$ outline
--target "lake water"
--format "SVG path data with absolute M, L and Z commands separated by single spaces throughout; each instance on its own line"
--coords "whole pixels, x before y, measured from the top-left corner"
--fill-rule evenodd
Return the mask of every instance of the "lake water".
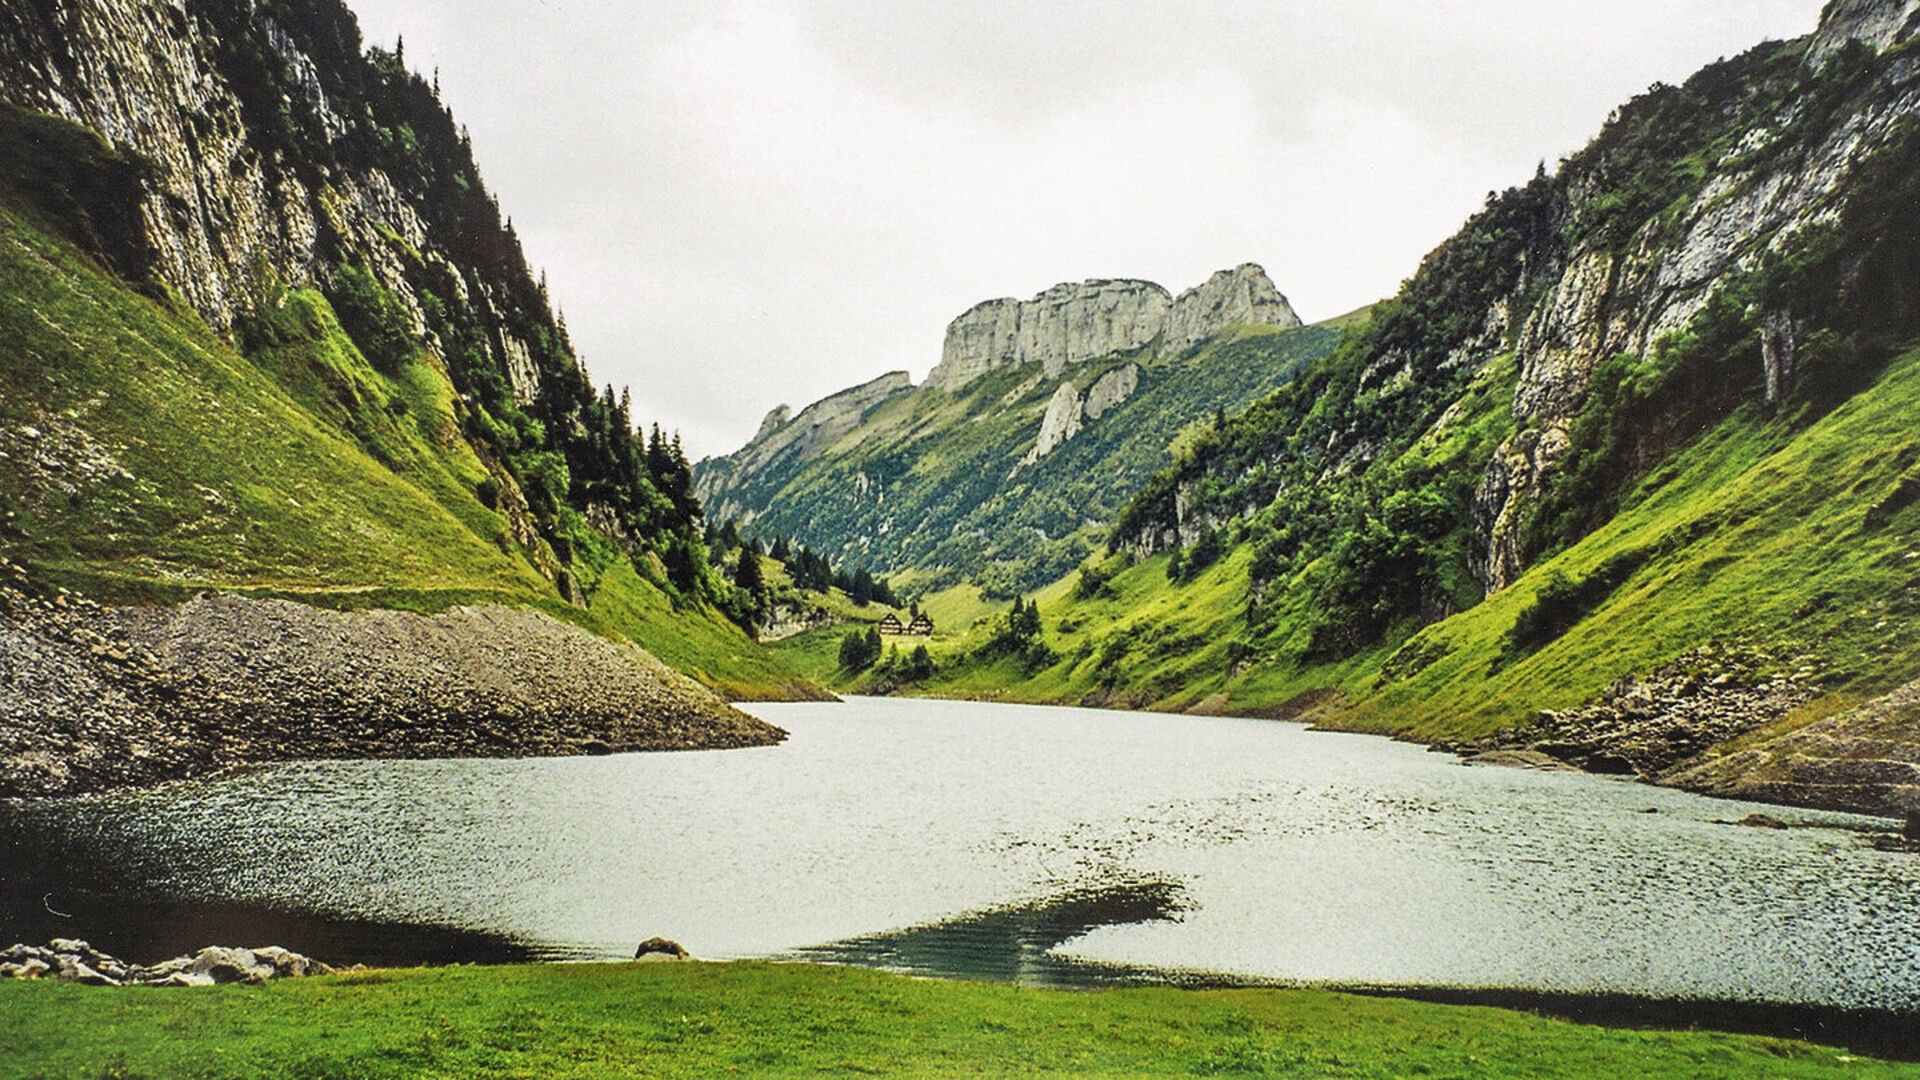
M 1879 820 L 1715 801 L 1609 778 L 1470 767 L 1418 747 L 1271 722 L 907 700 L 857 700 L 841 705 L 752 705 L 751 710 L 793 733 L 782 747 L 736 751 L 508 761 L 332 762 L 266 767 L 206 782 L 83 799 L 0 805 L 0 938 L 79 935 L 142 960 L 208 943 L 283 943 L 339 962 L 630 956 L 638 940 L 667 935 L 703 958 L 805 957 L 1059 985 L 1158 976 L 1397 986 L 1497 987 L 1910 1011 L 1920 1007 L 1920 858 L 1872 850 L 1861 830 L 1888 826 Z M 1762 809 L 1800 827 L 1776 831 L 1725 824 Z

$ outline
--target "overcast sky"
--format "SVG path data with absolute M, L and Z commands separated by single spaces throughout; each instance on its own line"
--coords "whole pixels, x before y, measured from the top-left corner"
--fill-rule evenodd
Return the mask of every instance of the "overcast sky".
M 1496 188 L 1513 186 L 1587 142 L 1614 106 L 1656 81 L 1678 82 L 1713 59 L 1813 29 L 1821 0 L 968 0 L 943 4 L 913 0 L 352 0 L 369 42 L 390 46 L 402 34 L 410 67 L 439 74 L 444 98 L 472 133 L 481 168 L 559 304 L 596 383 L 632 386 L 637 419 L 679 430 L 694 457 L 738 449 L 773 405 L 799 406 L 892 369 L 922 377 L 938 360 L 946 322 L 978 301 L 1092 277 L 1145 277 L 1178 292 L 1221 268 L 1258 261 L 1309 322 L 1385 297 Z

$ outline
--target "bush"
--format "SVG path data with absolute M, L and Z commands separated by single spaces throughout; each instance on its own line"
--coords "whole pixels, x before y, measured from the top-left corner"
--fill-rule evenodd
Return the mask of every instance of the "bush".
M 404 306 L 369 270 L 357 265 L 347 265 L 338 270 L 328 297 L 344 329 L 367 359 L 377 368 L 389 374 L 395 373 L 414 356 L 419 344 L 412 330 L 412 319 Z

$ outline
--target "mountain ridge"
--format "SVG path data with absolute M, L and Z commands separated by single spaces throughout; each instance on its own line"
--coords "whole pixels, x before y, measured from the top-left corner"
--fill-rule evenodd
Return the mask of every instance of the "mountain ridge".
M 974 577 L 997 593 L 1032 588 L 1091 550 L 1118 494 L 1169 457 L 1168 447 L 1184 427 L 1246 404 L 1285 379 L 1304 357 L 1325 348 L 1337 332 L 1307 329 L 1258 264 L 1243 263 L 1175 296 L 1154 282 L 1100 278 L 1054 285 L 1028 301 L 992 300 L 975 305 L 948 323 L 939 363 L 918 387 L 900 372 L 830 396 L 794 414 L 786 405 L 771 411 L 753 440 L 739 451 L 695 465 L 695 490 L 714 515 L 751 532 L 790 534 L 843 562 L 890 574 L 917 571 L 921 588 L 938 588 Z M 983 556 L 1000 568 L 989 575 L 969 575 Z

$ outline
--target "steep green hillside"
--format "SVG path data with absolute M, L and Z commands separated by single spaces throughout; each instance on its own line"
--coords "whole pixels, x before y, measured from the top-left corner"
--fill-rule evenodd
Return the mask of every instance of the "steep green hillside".
M 123 204 L 85 197 L 140 164 L 64 121 L 0 107 L 0 280 L 0 439 L 0 547 L 41 582 L 120 599 L 175 600 L 208 588 L 287 596 L 327 606 L 387 606 L 431 610 L 482 599 L 529 605 L 612 636 L 625 636 L 720 689 L 740 695 L 790 693 L 799 679 L 708 608 L 666 596 L 613 543 L 588 532 L 569 558 L 579 604 L 564 603 L 498 503 L 498 481 L 461 430 L 462 407 L 444 369 L 425 352 L 390 370 L 368 361 L 323 294 L 310 289 L 281 290 L 246 323 L 243 353 L 210 331 L 200 317 L 148 276 L 137 287 L 102 264 L 123 264 L 94 223 Z
M 1187 351 L 1154 346 L 1076 365 L 1059 379 L 1028 366 L 996 369 L 953 391 L 927 386 L 893 394 L 867 409 L 852 429 L 810 457 L 794 455 L 763 471 L 735 479 L 708 501 L 746 508 L 750 532 L 798 537 L 838 561 L 901 576 L 920 594 L 968 581 L 998 596 L 1010 596 L 1061 576 L 1103 543 L 1108 523 L 1132 489 L 1225 412 L 1234 412 L 1282 384 L 1338 341 L 1338 332 L 1316 327 L 1288 330 L 1248 327 Z M 1041 459 L 1022 465 L 1063 382 L 1083 397 L 1104 377 L 1131 367 L 1139 372 L 1136 390 Z M 724 463 L 701 463 L 702 491 L 708 490 Z
M 1496 197 L 1337 349 L 1279 391 L 1189 444 L 1176 466 L 1153 477 L 1119 515 L 1107 557 L 1041 593 L 1040 634 L 1017 653 L 990 645 L 1005 620 L 944 651 L 936 691 L 1260 712 L 1439 740 L 1519 739 L 1583 760 L 1603 743 L 1649 776 L 1751 729 L 1789 730 L 1920 677 L 1920 447 L 1910 428 L 1920 393 L 1920 308 L 1910 287 L 1920 269 L 1911 209 L 1920 203 L 1920 89 L 1907 40 L 1847 41 L 1831 19 L 1812 40 L 1764 46 L 1623 106 L 1591 147 L 1525 186 Z M 1920 735 L 1889 741 L 1882 723 L 1871 745 L 1847 747 L 1842 733 L 1820 752 L 1861 762 L 1856 772 L 1778 796 L 1894 810 L 1920 785 Z

